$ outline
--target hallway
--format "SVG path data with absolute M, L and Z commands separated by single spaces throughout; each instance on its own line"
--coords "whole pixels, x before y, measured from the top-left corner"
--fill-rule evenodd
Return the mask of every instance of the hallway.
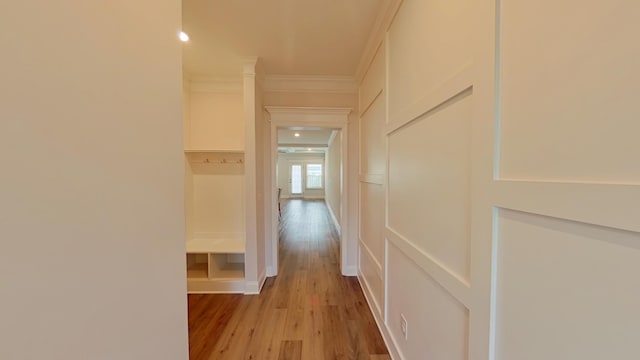
M 279 275 L 274 278 L 268 278 L 260 295 L 251 296 L 235 295 L 189 295 L 189 324 L 190 360 L 208 359 L 366 359 L 377 360 L 390 359 L 386 348 L 356 278 L 341 276 L 339 268 L 339 248 L 338 237 L 324 202 L 319 201 L 291 200 L 283 203 L 280 236 L 280 262 Z

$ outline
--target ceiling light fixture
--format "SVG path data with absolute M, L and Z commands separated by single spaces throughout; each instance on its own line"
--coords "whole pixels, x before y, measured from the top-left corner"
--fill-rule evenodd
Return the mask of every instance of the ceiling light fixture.
M 296 137 L 300 137 L 300 133 L 294 133 L 295 138 Z
M 189 41 L 189 37 L 185 32 L 181 31 L 179 34 L 179 39 L 183 42 L 187 42 Z
M 309 151 L 312 151 L 312 149 L 310 148 L 306 149 Z

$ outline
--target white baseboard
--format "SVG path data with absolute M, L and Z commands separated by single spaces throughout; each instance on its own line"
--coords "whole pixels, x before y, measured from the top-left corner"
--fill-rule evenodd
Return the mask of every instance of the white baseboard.
M 346 266 L 340 270 L 343 276 L 357 276 L 358 274 L 357 267 L 353 265 L 348 265 L 350 266 Z
M 377 326 L 382 335 L 384 341 L 386 345 L 392 360 L 405 360 L 401 353 L 383 318 L 382 311 L 377 311 L 376 308 L 378 307 L 371 293 L 370 289 L 366 280 L 360 271 L 358 271 L 358 281 L 363 292 L 369 308 L 372 313 Z
M 266 275 L 268 277 L 270 277 L 277 276 L 277 272 L 275 270 L 273 266 L 267 266 Z
M 255 295 L 259 294 L 266 280 L 266 268 L 259 276 L 257 281 L 247 281 L 246 284 L 245 291 L 245 295 Z
M 325 198 L 325 202 L 327 209 L 328 209 L 334 224 L 338 233 L 338 235 L 341 235 L 341 227 L 331 207 L 326 199 Z M 354 272 L 352 276 L 355 276 L 357 273 L 358 272 Z

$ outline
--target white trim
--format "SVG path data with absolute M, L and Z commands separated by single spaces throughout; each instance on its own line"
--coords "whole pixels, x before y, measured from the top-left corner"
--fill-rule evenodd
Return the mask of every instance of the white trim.
M 342 275 L 345 276 L 357 276 L 358 274 L 357 266 L 355 265 L 348 265 L 342 269 Z
M 462 70 L 442 84 L 428 92 L 422 98 L 411 105 L 400 111 L 389 115 L 395 120 L 388 124 L 385 130 L 386 135 L 389 135 L 424 115 L 449 102 L 455 101 L 457 97 L 466 94 L 471 94 L 473 86 L 474 75 L 472 65 L 466 65 Z
M 349 108 L 298 107 L 297 107 L 268 106 L 264 108 L 270 113 L 271 131 L 271 177 L 275 182 L 271 192 L 272 216 L 272 239 L 277 240 L 272 242 L 271 255 L 273 268 L 278 269 L 278 226 L 277 195 L 276 164 L 278 155 L 277 132 L 278 127 L 291 127 L 295 126 L 339 129 L 341 133 L 341 186 L 342 190 L 341 195 L 341 227 L 348 230 L 349 216 L 349 194 L 346 174 L 349 168 L 348 159 L 348 131 L 349 115 L 353 110 Z M 357 241 L 357 239 L 348 239 L 343 231 L 340 236 L 341 258 L 340 266 L 342 274 L 346 276 L 352 276 L 356 274 L 357 264 L 349 262 L 349 245 L 351 241 Z M 357 253 L 357 242 L 354 247 Z
M 266 274 L 266 269 L 262 272 L 258 278 L 258 281 L 247 281 L 245 285 L 245 295 L 255 295 L 260 294 L 262 288 L 265 282 L 267 277 Z
M 383 174 L 360 174 L 360 179 L 358 180 L 362 183 L 374 184 L 379 185 L 385 185 L 385 175 Z
M 268 277 L 272 277 L 277 275 L 277 273 L 274 269 L 273 266 L 267 266 L 266 271 L 266 276 Z
M 370 310 L 373 315 L 376 324 L 382 336 L 390 356 L 394 360 L 403 360 L 404 358 L 401 354 L 395 340 L 391 335 L 391 333 L 386 324 L 380 313 L 375 311 L 373 305 L 371 304 L 376 302 L 373 300 L 368 287 L 368 283 L 367 285 L 363 285 L 363 281 L 366 284 L 366 280 L 364 280 L 364 276 L 359 272 L 357 278 L 364 295 L 365 299 Z
M 360 58 L 360 61 L 356 70 L 356 79 L 360 84 L 366 75 L 378 49 L 384 40 L 386 36 L 387 31 L 390 27 L 397 12 L 402 4 L 403 0 L 387 0 L 386 8 L 379 12 L 375 20 L 373 28 L 368 39 L 364 50 Z
M 309 93 L 325 93 L 354 94 L 358 93 L 358 85 L 354 77 L 348 76 L 309 76 L 287 75 L 266 75 L 263 88 L 265 92 Z
M 335 227 L 339 235 L 341 235 L 341 227 L 327 199 L 325 197 L 325 203 L 330 214 Z
M 328 140 L 327 145 L 327 150 L 332 144 L 336 137 L 338 132 L 335 130 L 333 130 Z

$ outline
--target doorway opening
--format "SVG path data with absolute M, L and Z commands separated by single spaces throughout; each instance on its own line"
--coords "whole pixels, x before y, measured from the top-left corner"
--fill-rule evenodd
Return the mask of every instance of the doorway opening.
M 267 107 L 271 122 L 271 168 L 272 200 L 271 205 L 272 221 L 270 242 L 266 246 L 267 260 L 267 276 L 274 276 L 278 275 L 279 231 L 280 211 L 285 201 L 292 199 L 307 201 L 319 201 L 324 202 L 337 231 L 339 239 L 340 257 L 340 272 L 344 275 L 354 275 L 355 263 L 350 265 L 347 244 L 346 231 L 341 231 L 348 228 L 347 179 L 347 119 L 351 109 Z

